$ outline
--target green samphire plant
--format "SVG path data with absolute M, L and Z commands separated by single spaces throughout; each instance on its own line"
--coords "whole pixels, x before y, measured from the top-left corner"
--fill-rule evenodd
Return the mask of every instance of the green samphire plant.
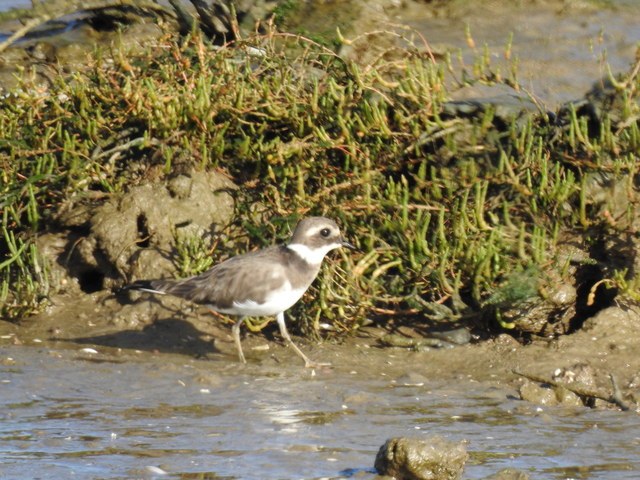
M 171 38 L 135 57 L 116 52 L 111 63 L 97 55 L 87 69 L 70 77 L 59 77 L 45 93 L 26 83 L 20 93 L 4 97 L 0 102 L 2 184 L 0 188 L 3 228 L 0 243 L 0 308 L 4 318 L 17 319 L 38 310 L 54 289 L 35 243 L 39 233 L 55 226 L 56 213 L 68 202 L 96 204 L 150 178 L 169 176 L 177 169 L 220 169 L 240 186 L 232 228 L 245 245 L 262 246 L 287 235 L 294 217 L 320 213 L 337 219 L 363 253 L 339 256 L 315 285 L 316 295 L 307 296 L 296 312 L 307 332 L 316 332 L 320 323 L 330 322 L 337 332 L 351 332 L 369 318 L 400 317 L 415 322 L 426 321 L 436 305 L 445 306 L 452 320 L 479 317 L 506 284 L 512 290 L 512 272 L 546 271 L 556 260 L 559 235 L 574 231 L 593 239 L 612 228 L 603 218 L 588 218 L 594 200 L 586 195 L 585 180 L 591 172 L 634 176 L 637 172 L 638 136 L 638 76 L 631 72 L 616 94 L 623 99 L 622 118 L 614 129 L 609 122 L 595 135 L 587 121 L 572 111 L 565 126 L 554 124 L 544 112 L 500 123 L 490 107 L 479 116 L 465 119 L 443 113 L 450 89 L 458 87 L 445 80 L 456 68 L 451 57 L 439 62 L 422 50 L 406 45 L 392 57 L 380 56 L 367 66 L 348 60 L 325 47 L 299 36 L 272 31 L 216 48 L 195 34 L 182 42 Z M 177 244 L 184 274 L 207 268 L 204 256 L 192 264 L 183 256 L 205 251 L 208 246 L 183 237 Z M 469 82 L 497 82 L 487 56 L 481 56 Z M 506 83 L 516 86 L 515 67 Z M 220 245 L 232 253 L 233 242 Z

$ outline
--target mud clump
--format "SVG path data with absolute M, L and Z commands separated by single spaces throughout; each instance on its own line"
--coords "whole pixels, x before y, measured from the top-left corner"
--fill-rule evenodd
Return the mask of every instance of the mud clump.
M 512 468 L 505 468 L 485 478 L 485 480 L 529 480 L 530 476 L 526 473 L 522 471 Z
M 553 348 L 563 353 L 563 361 L 544 362 L 541 356 L 536 369 L 545 373 L 531 374 L 524 371 L 516 372 L 527 379 L 519 388 L 520 398 L 533 403 L 550 406 L 556 405 L 605 409 L 615 408 L 625 411 L 631 410 L 636 411 L 638 407 L 636 374 L 637 370 L 637 360 L 632 353 L 635 349 L 640 329 L 640 317 L 634 309 L 620 306 L 613 306 L 602 310 L 585 321 L 582 329 L 569 337 L 561 337 L 554 344 Z M 577 363 L 570 359 L 581 359 Z M 542 363 L 546 363 L 542 369 Z
M 43 240 L 45 251 L 50 252 L 52 263 L 57 263 L 59 275 L 67 275 L 68 284 L 74 284 L 83 292 L 90 293 L 119 286 L 125 281 L 137 278 L 171 276 L 176 273 L 175 243 L 179 236 L 192 236 L 206 239 L 213 236 L 217 228 L 230 222 L 233 212 L 234 202 L 230 192 L 235 188 L 230 180 L 214 172 L 202 172 L 192 175 L 181 175 L 166 182 L 154 182 L 133 187 L 127 193 L 115 196 L 100 205 L 79 205 L 62 212 L 58 219 L 62 231 Z M 66 245 L 61 249 L 60 238 L 66 238 Z
M 386 441 L 377 454 L 375 462 L 375 468 L 379 474 L 391 476 L 398 480 L 460 479 L 468 456 L 464 442 L 458 443 L 450 442 L 436 436 L 426 439 L 404 438 L 392 438 Z

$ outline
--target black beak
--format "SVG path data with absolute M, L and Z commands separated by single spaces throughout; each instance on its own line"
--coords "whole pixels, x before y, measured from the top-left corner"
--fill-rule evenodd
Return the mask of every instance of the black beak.
M 344 247 L 345 247 L 351 250 L 357 250 L 357 248 L 346 240 L 342 239 L 341 242 L 341 246 Z

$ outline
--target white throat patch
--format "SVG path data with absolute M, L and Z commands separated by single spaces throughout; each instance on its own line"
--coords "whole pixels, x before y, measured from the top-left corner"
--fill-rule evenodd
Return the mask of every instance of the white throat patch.
M 305 245 L 301 244 L 291 244 L 286 246 L 295 252 L 304 260 L 311 265 L 319 265 L 322 261 L 328 252 L 336 248 L 342 247 L 340 243 L 334 243 L 315 249 L 311 249 Z

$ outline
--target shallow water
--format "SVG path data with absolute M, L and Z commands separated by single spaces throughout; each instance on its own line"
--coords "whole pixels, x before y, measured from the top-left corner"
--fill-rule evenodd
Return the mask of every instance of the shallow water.
M 15 8 L 29 8 L 31 5 L 31 0 L 0 0 L 0 12 L 8 11 Z
M 383 371 L 365 372 L 325 369 L 314 372 L 298 367 L 249 365 L 245 367 L 228 360 L 194 360 L 176 355 L 142 355 L 126 360 L 83 352 L 21 346 L 0 348 L 0 478 L 49 478 L 225 478 L 252 479 L 376 478 L 371 469 L 378 448 L 391 436 L 442 436 L 453 441 L 467 440 L 470 457 L 464 478 L 481 478 L 507 466 L 525 470 L 535 478 L 638 478 L 640 467 L 640 416 L 630 413 L 544 408 L 511 399 L 511 391 L 463 379 L 453 384 L 397 379 Z

